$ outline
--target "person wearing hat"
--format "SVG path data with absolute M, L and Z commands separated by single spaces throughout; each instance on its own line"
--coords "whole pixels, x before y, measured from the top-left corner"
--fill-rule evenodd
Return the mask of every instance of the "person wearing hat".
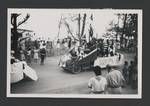
M 111 69 L 113 68 L 109 65 L 106 66 L 108 67 L 106 67 L 108 71 L 108 75 L 107 73 L 106 77 L 108 84 L 108 89 L 107 89 L 109 94 L 121 94 L 122 92 L 122 86 L 123 86 L 125 82 L 124 78 L 122 74 L 119 70 L 117 70 Z
M 90 79 L 88 83 L 88 87 L 91 89 L 91 93 L 96 94 L 105 94 L 106 92 L 107 85 L 107 81 L 105 77 L 102 76 L 101 69 L 99 66 L 95 66 L 93 69 L 93 70 L 95 74 L 95 76 Z

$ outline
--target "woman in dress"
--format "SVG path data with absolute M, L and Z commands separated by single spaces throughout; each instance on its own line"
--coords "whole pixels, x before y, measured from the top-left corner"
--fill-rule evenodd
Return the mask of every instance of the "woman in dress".
M 21 61 L 25 61 L 25 55 L 23 50 L 21 48 L 20 53 L 20 59 Z
M 37 64 L 39 58 L 38 53 L 39 51 L 36 47 L 34 50 L 34 60 Z

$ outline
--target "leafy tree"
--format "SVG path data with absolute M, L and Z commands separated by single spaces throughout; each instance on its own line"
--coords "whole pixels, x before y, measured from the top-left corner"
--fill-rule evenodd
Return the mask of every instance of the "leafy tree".
M 137 14 L 116 14 L 118 18 L 118 23 L 115 23 L 115 24 L 112 22 L 110 22 L 110 26 L 112 27 L 107 30 L 108 32 L 112 31 L 116 32 L 116 40 L 119 33 L 121 34 L 120 37 L 120 43 L 122 48 L 122 44 L 125 42 L 123 42 L 124 38 L 124 35 L 128 37 L 133 37 L 134 39 L 134 43 L 136 46 L 137 42 L 137 24 L 138 24 L 137 22 L 138 18 Z M 123 24 L 123 27 L 120 27 L 119 25 L 119 21 L 120 19 Z M 122 17 L 124 18 L 121 18 Z

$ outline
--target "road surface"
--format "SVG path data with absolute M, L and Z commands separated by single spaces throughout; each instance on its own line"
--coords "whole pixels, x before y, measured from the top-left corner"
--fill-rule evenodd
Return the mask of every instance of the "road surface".
M 91 71 L 85 71 L 78 74 L 73 74 L 62 70 L 58 65 L 59 59 L 61 57 L 57 56 L 53 56 L 55 57 L 47 57 L 44 65 L 40 65 L 35 63 L 33 63 L 31 67 L 36 70 L 38 77 L 38 81 L 32 81 L 28 79 L 25 79 L 15 84 L 12 84 L 11 87 L 11 93 L 14 94 L 88 94 L 90 91 L 87 86 L 88 80 L 95 74 Z M 130 88 L 130 86 L 125 87 L 127 88 L 123 88 L 123 93 L 126 94 L 133 94 L 137 93 L 137 90 L 134 90 Z M 128 55 L 127 57 L 124 58 L 132 59 L 133 56 Z M 105 70 L 102 71 L 103 75 L 104 75 L 108 72 Z

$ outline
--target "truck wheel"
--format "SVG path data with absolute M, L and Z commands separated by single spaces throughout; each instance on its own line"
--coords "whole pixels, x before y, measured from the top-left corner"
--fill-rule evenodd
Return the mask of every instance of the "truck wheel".
M 78 67 L 74 65 L 73 64 L 73 68 L 71 72 L 74 74 L 77 74 L 81 72 L 82 70 L 81 66 L 79 67 Z

